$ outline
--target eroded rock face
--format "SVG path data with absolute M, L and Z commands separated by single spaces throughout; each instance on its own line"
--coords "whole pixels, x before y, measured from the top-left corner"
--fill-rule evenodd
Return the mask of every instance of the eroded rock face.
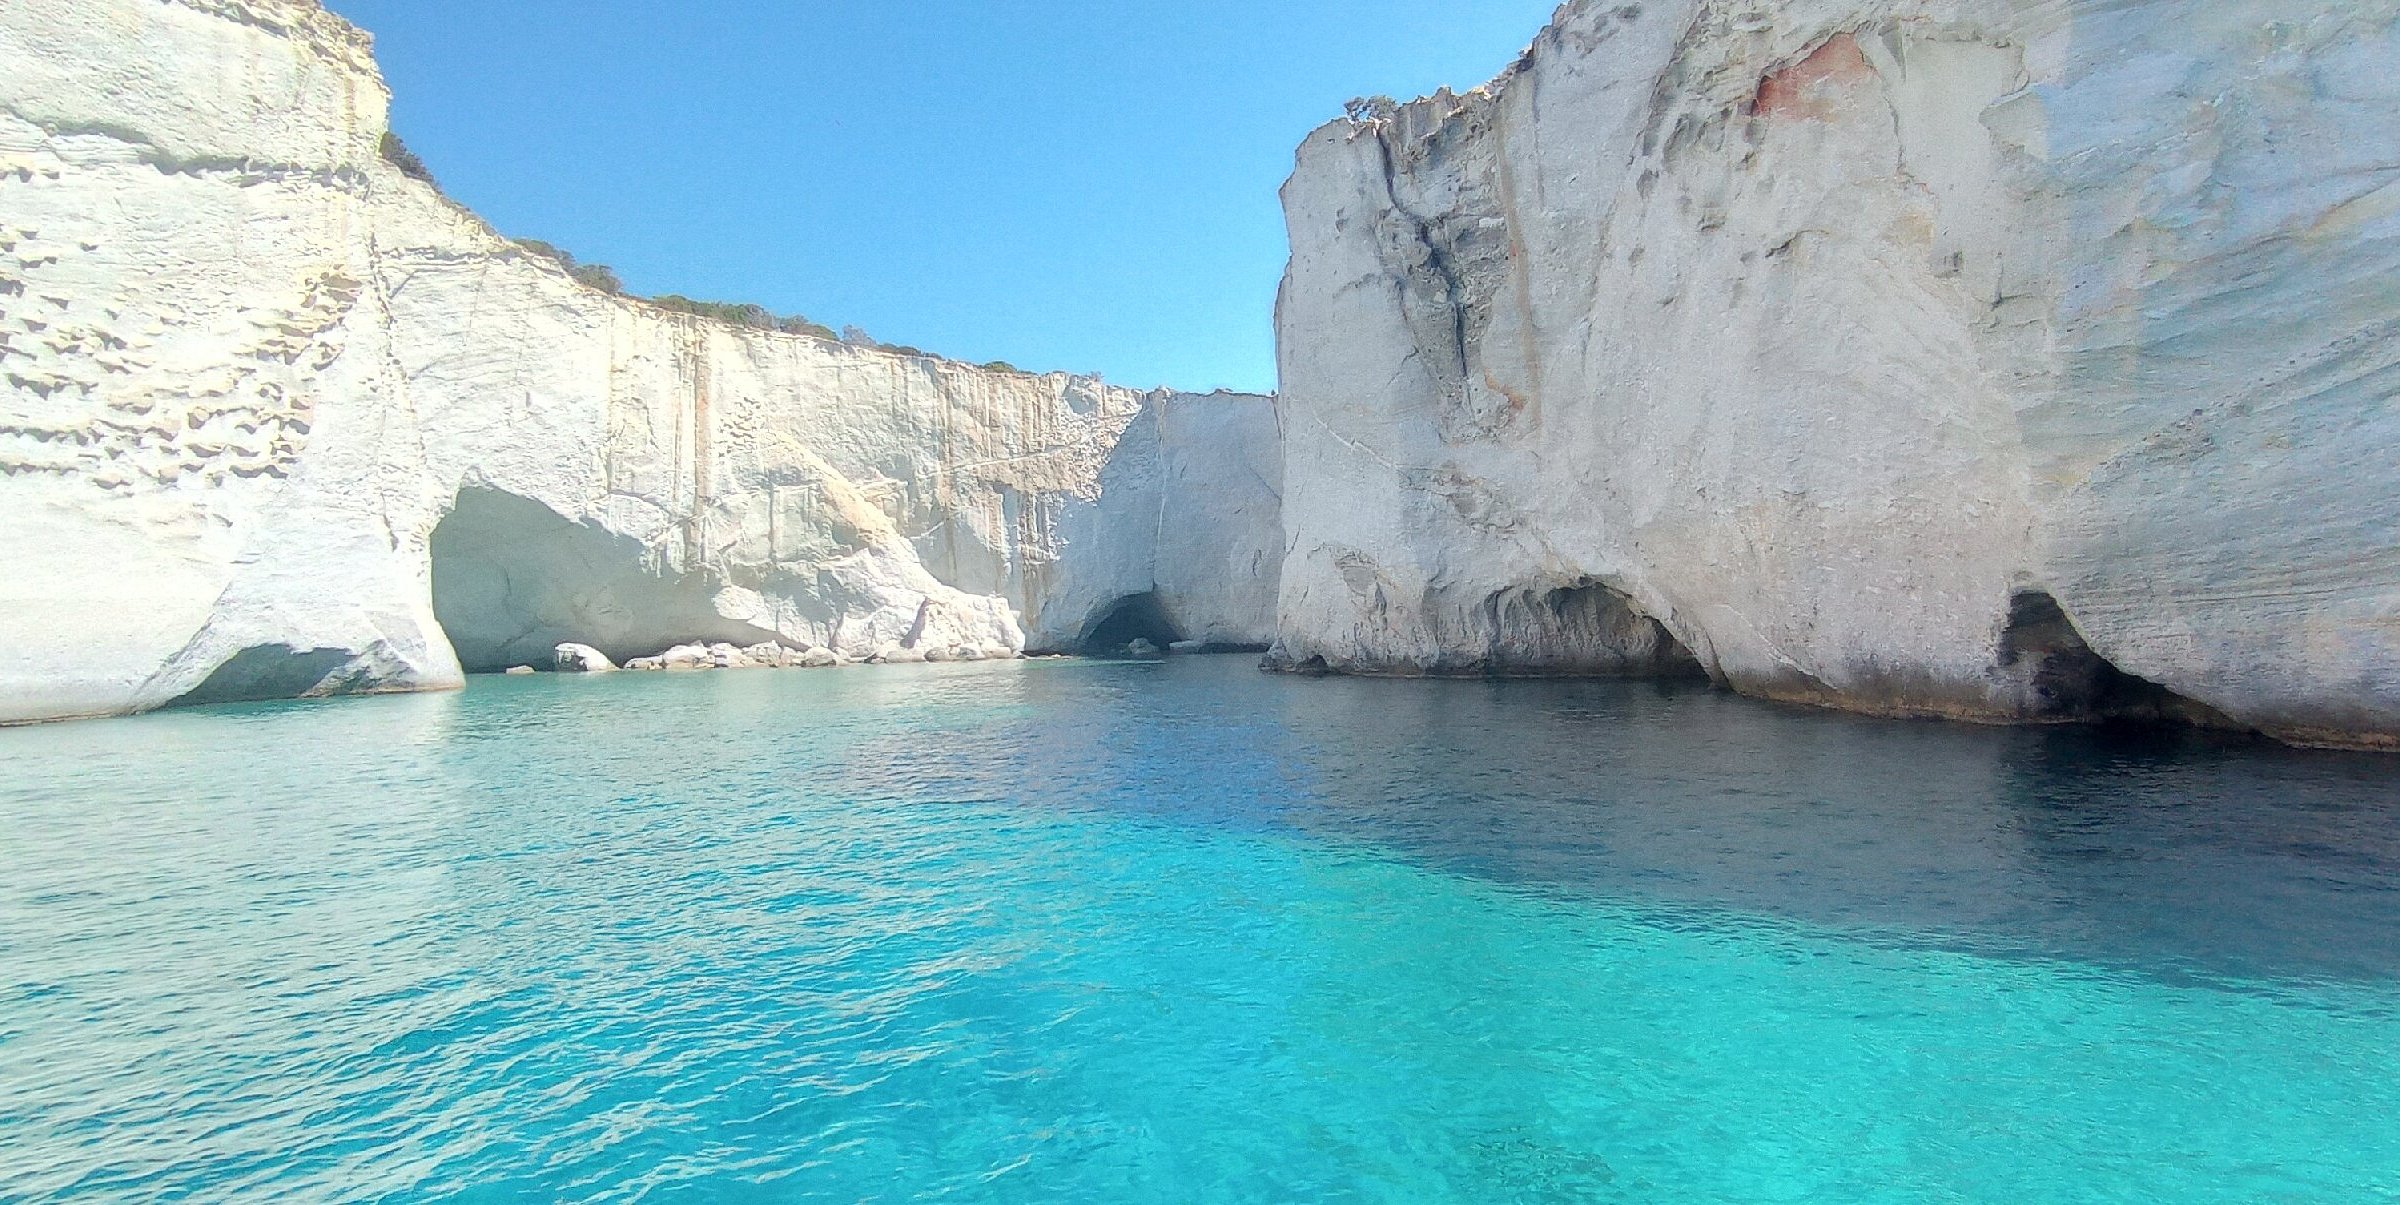
M 1274 408 L 1266 398 L 1135 392 L 1077 376 L 1017 374 L 708 322 L 585 289 L 381 158 L 388 98 L 365 36 L 309 0 L 58 0 L 0 6 L 0 564 L 0 722 L 136 710 L 173 701 L 453 686 L 463 671 L 547 662 L 560 642 L 586 643 L 618 662 L 682 643 L 822 647 L 861 660 L 888 646 L 995 649 L 1064 642 L 1113 597 L 1165 590 L 1199 630 L 1267 639 L 1280 560 Z
M 1275 597 L 1284 551 L 1281 516 L 1282 438 L 1276 404 L 1272 398 L 1222 393 L 1157 397 L 1124 430 L 1090 500 L 1079 498 L 1056 512 L 1056 542 L 1067 554 L 1033 564 L 1024 594 L 1042 600 L 1028 615 L 1028 647 L 1036 653 L 1080 650 L 1128 601 L 1154 602 L 1174 640 L 1194 640 L 1213 647 L 1266 647 L 1274 637 Z
M 2003 721 L 2190 709 L 2302 743 L 2400 746 L 2400 228 L 2400 4 L 2322 0 L 1951 3 L 1887 0 L 1576 2 L 1504 78 L 1470 95 L 1367 104 L 1307 140 L 1285 198 L 1295 252 L 1279 310 L 1286 445 L 1279 663 L 1365 672 L 1519 672 L 1635 651 L 1526 600 L 1598 588 L 1620 633 L 1646 619 L 1709 674 L 1746 693 L 1874 712 Z

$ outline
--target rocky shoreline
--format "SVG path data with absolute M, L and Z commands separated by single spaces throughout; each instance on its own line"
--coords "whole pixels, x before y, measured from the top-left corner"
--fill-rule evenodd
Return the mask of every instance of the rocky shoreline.
M 630 659 L 620 667 L 592 645 L 567 642 L 556 647 L 554 663 L 547 671 L 530 665 L 511 666 L 505 674 L 521 675 L 551 672 L 574 674 L 753 669 L 818 669 L 865 665 L 937 664 L 1057 658 L 1066 654 L 1030 654 L 998 644 L 913 646 L 893 643 L 862 657 L 851 657 L 825 646 L 796 647 L 779 642 L 762 642 L 744 647 L 725 642 L 680 644 L 655 655 Z M 1091 651 L 1096 655 L 1151 661 L 1171 655 L 1193 655 L 1220 652 L 1254 652 L 1256 648 L 1215 646 L 1200 642 L 1180 642 L 1165 648 L 1139 638 L 1122 647 Z
M 942 663 L 1021 659 L 1025 654 L 999 644 L 916 647 L 893 644 L 864 657 L 852 658 L 824 646 L 797 648 L 777 642 L 764 642 L 744 648 L 721 643 L 677 645 L 655 656 L 632 659 L 621 668 L 631 671 L 660 671 L 761 668 L 810 669 L 857 665 Z M 562 645 L 559 650 L 559 667 L 562 671 L 593 672 L 610 668 L 594 649 L 577 645 Z

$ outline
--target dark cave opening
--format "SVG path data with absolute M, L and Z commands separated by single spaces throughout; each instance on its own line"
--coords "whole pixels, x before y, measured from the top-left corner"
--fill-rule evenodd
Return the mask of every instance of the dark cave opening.
M 1708 677 L 1700 659 L 1667 629 L 1663 622 L 1641 610 L 1629 596 L 1602 582 L 1589 581 L 1551 591 L 1544 600 L 1558 618 L 1563 631 L 1608 632 L 1639 675 L 1673 679 Z
M 1486 603 L 1490 650 L 1476 667 L 1494 676 L 1615 676 L 1678 679 L 1707 677 L 1702 662 L 1659 621 L 1643 611 L 1628 595 L 1597 579 L 1583 578 L 1563 584 L 1518 589 L 1495 595 Z
M 1155 591 L 1120 598 L 1100 612 L 1098 618 L 1087 627 L 1075 651 L 1087 656 L 1114 656 L 1126 654 L 1137 641 L 1145 641 L 1160 652 L 1184 639 Z
M 176 707 L 268 701 L 306 697 L 327 690 L 338 673 L 354 659 L 351 653 L 341 650 L 299 650 L 283 643 L 246 648 L 216 668 L 205 681 L 169 704 Z
M 2037 719 L 2119 726 L 2242 730 L 2240 725 L 2211 708 L 2121 669 L 2093 649 L 2055 597 L 2044 591 L 2024 591 L 2010 597 L 2008 622 L 2000 640 L 1999 665 L 2027 674 Z

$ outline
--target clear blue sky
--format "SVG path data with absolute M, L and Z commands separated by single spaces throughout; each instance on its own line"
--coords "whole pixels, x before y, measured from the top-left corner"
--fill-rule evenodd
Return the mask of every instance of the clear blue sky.
M 373 32 L 395 97 L 394 125 L 451 193 L 509 235 L 543 239 L 618 269 L 631 291 L 758 304 L 969 360 L 1005 359 L 1028 369 L 1098 371 L 1122 385 L 1269 389 L 1274 383 L 1271 309 L 1287 249 L 1277 196 L 1299 140 L 1357 95 L 1409 96 L 1482 83 L 1510 62 L 1549 17 L 1555 0 L 1128 0 L 1008 4 L 969 0 L 329 0 L 330 7 Z

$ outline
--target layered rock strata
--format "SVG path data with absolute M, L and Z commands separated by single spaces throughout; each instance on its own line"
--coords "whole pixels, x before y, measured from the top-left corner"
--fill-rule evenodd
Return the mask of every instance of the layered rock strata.
M 2400 747 L 2400 71 L 2400 8 L 2390 0 L 1788 0 L 1575 0 L 1504 77 L 1471 94 L 1363 104 L 1307 140 L 1285 197 L 1294 251 L 1279 310 L 1287 463 L 1278 663 L 1374 673 L 1704 672 L 1744 693 L 1877 713 L 2010 721 L 2172 716 L 2258 729 L 2299 744 Z
M 551 664 L 562 641 L 619 662 L 688 641 L 821 647 L 858 660 L 892 649 L 1073 648 L 1129 598 L 1166 614 L 1183 636 L 1262 645 L 1270 638 L 1280 552 L 1280 446 L 1273 402 L 1259 397 L 1137 392 L 1070 375 L 1029 375 L 715 323 L 584 288 L 382 158 L 388 97 L 364 35 L 309 0 L 74 0 L 0 6 L 0 565 L 0 722 L 131 711 L 167 703 L 453 686 L 463 671 Z

